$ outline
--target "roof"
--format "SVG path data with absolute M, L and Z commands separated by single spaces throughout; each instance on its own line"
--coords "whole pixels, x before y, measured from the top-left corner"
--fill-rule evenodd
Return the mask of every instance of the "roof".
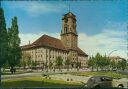
M 66 49 L 62 43 L 61 40 L 57 39 L 58 38 L 51 37 L 47 35 L 44 35 L 42 36 L 34 42 L 33 43 L 28 45 L 22 46 L 22 49 L 25 49 L 34 47 L 38 47 L 43 46 L 50 47 L 63 50 L 67 50 Z
M 118 56 L 111 56 L 108 58 L 115 60 L 127 60 L 124 58 L 122 58 Z
M 84 52 L 83 52 L 78 46 L 77 48 L 78 54 L 80 55 L 89 56 Z
M 68 50 L 72 50 L 77 51 L 79 55 L 89 56 L 78 47 L 74 47 L 72 48 L 67 48 Z
M 62 44 L 61 40 L 58 39 L 47 35 L 44 35 L 42 36 L 34 42 L 32 44 L 38 45 L 42 45 L 51 47 L 59 49 L 65 49 L 64 45 Z
M 66 50 L 67 51 L 72 50 L 77 51 L 79 55 L 88 56 L 85 52 L 84 52 L 78 47 L 77 47 L 70 49 L 66 48 L 61 41 L 62 40 L 46 35 L 44 35 L 42 36 L 34 42 L 31 44 L 23 46 L 20 47 L 23 49 L 29 49 L 30 48 L 44 46 L 54 48 L 62 50 Z
M 75 15 L 71 12 L 66 13 L 64 16 L 74 16 L 75 18 Z
M 62 18 L 62 20 L 69 18 L 74 18 L 72 19 L 76 20 L 76 16 L 71 12 L 69 12 L 65 14 L 64 15 Z

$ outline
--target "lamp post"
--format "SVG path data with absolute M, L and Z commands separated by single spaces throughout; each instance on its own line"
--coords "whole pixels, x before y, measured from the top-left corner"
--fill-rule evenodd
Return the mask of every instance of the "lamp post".
M 118 50 L 114 50 L 110 52 L 108 56 L 109 59 L 110 57 L 110 55 L 114 52 Z
M 108 56 L 109 58 L 110 56 L 113 52 L 117 51 L 118 50 L 114 50 L 110 52 Z

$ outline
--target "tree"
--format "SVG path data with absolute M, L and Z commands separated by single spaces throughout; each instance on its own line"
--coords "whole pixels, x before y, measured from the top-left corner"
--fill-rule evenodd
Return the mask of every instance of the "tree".
M 30 67 L 32 63 L 31 62 L 31 55 L 28 53 L 22 53 L 22 55 L 21 66 L 23 66 L 25 70 L 26 66 Z
M 115 60 L 113 60 L 110 62 L 110 66 L 112 70 L 116 68 L 117 68 L 117 64 Z
M 50 70 L 51 70 L 53 66 L 53 61 L 52 63 L 50 60 L 49 65 Z
M 58 66 L 60 71 L 61 69 L 61 68 L 63 65 L 63 60 L 61 56 L 58 56 L 55 61 L 57 68 Z
M 67 70 L 68 71 L 69 71 L 69 67 L 71 63 L 71 61 L 70 57 L 67 57 L 67 61 L 66 59 L 65 63 Z
M 4 11 L 0 6 L 0 87 L 1 85 L 1 68 L 6 62 L 8 58 L 8 37 L 7 32 L 5 19 L 4 15 Z
M 97 53 L 95 57 L 90 57 L 87 63 L 89 68 L 90 66 L 93 72 L 94 67 L 97 68 L 97 72 L 99 67 L 102 71 L 105 67 L 106 69 L 110 64 L 110 59 L 107 57 L 105 56 L 107 55 L 103 56 L 98 53 Z
M 32 64 L 30 64 L 34 67 L 36 67 L 38 63 L 36 62 L 38 61 L 32 61 Z
M 97 53 L 95 57 L 95 61 L 97 70 L 98 72 L 98 68 L 101 67 L 102 67 L 102 61 L 101 63 L 102 59 L 102 55 L 101 57 L 100 53 Z
M 127 61 L 124 59 L 120 59 L 122 60 L 118 61 L 117 67 L 119 68 L 117 69 L 120 69 L 124 71 L 126 69 L 127 65 Z
M 108 56 L 107 58 L 106 54 L 103 58 L 104 58 L 104 68 L 105 66 L 108 70 L 110 65 L 110 60 Z
M 106 58 L 106 54 L 105 56 L 100 56 L 99 64 L 100 63 L 99 65 L 101 69 L 102 70 L 110 65 L 110 60 L 107 56 Z
M 81 68 L 81 62 L 76 61 L 78 62 L 76 62 L 76 67 L 79 72 L 79 68 Z
M 14 68 L 19 62 L 20 64 L 21 54 L 20 41 L 18 27 L 17 21 L 17 17 L 13 17 L 15 18 L 12 18 L 12 24 L 11 29 L 10 27 L 8 32 L 9 38 L 9 57 L 8 62 L 11 68 L 12 69 L 10 69 L 12 73 L 14 72 Z
M 96 64 L 95 62 L 95 58 L 94 57 L 90 57 L 88 61 L 87 62 L 88 67 L 90 68 L 91 67 L 92 72 Z

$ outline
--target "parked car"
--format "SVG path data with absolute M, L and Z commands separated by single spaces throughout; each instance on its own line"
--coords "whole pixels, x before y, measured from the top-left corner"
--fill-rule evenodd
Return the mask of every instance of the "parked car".
M 124 88 L 128 88 L 128 78 L 122 78 L 120 79 L 113 79 L 113 86 L 118 87 Z
M 104 76 L 94 76 L 90 78 L 87 82 L 87 87 L 90 88 L 108 88 L 115 87 L 119 87 L 123 88 L 124 86 L 122 82 L 118 80 L 113 80 L 113 78 L 112 77 Z

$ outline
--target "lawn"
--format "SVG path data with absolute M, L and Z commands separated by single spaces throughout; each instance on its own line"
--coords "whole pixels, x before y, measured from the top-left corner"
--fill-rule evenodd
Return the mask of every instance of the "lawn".
M 66 87 L 67 85 L 67 87 L 71 86 L 78 87 L 82 85 L 81 83 L 72 82 L 68 82 L 60 80 L 44 79 L 46 78 L 36 77 L 28 77 L 24 78 L 18 78 L 14 80 L 3 80 L 2 83 L 2 87 L 5 88 L 10 88 L 25 87 Z
M 128 75 L 123 74 L 114 72 L 104 72 L 98 71 L 100 72 L 93 72 L 90 71 L 86 72 L 73 72 L 69 74 L 80 76 L 87 76 L 85 77 L 94 76 L 100 76 L 100 75 L 113 77 L 114 78 L 127 78 L 128 76 Z
M 14 73 L 17 74 L 21 74 L 28 73 L 32 73 L 32 71 L 18 71 Z M 10 71 L 5 71 L 7 72 L 2 72 L 2 75 L 12 75 Z M 13 75 L 14 75 L 14 74 L 13 73 Z

